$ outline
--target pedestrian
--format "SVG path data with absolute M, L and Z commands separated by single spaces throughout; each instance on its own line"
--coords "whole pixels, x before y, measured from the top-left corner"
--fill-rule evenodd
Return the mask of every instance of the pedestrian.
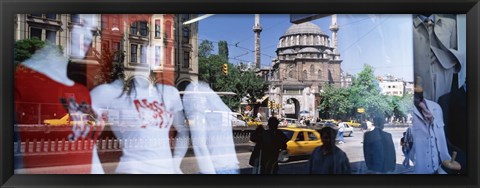
M 363 149 L 364 156 L 366 165 L 369 171 L 373 173 L 384 173 L 391 172 L 395 170 L 396 163 L 396 159 L 395 148 L 393 142 L 392 135 L 383 131 L 383 127 L 385 122 L 385 119 L 381 117 L 374 117 L 374 123 L 372 129 L 364 134 Z
M 339 123 L 338 124 L 339 129 L 338 130 L 338 140 L 339 140 L 338 142 L 339 144 L 343 144 L 344 142 L 344 132 L 345 122 L 341 121 L 343 120 L 338 120 Z
M 305 125 L 308 126 L 310 126 L 310 122 L 311 120 L 310 119 L 312 118 L 308 117 L 307 117 L 305 121 Z
M 288 140 L 286 136 L 283 132 L 278 130 L 278 126 L 279 122 L 277 118 L 271 116 L 268 120 L 268 130 L 264 130 L 262 126 L 258 126 L 252 134 L 250 138 L 251 141 L 256 143 L 254 150 L 250 158 L 250 165 L 254 166 L 255 174 L 277 174 L 278 170 L 278 157 L 281 150 L 286 150 L 287 146 L 286 144 Z
M 367 127 L 366 120 L 362 120 L 361 124 L 361 128 L 362 132 L 367 129 Z
M 407 168 L 410 168 L 410 161 L 414 162 L 414 159 L 410 152 L 412 148 L 413 144 L 413 139 L 411 134 L 411 130 L 409 127 L 404 133 L 403 131 L 403 136 L 400 141 L 402 147 L 402 151 L 405 157 L 402 163 L 403 166 Z
M 324 127 L 319 131 L 321 138 L 323 144 L 315 149 L 310 156 L 309 161 L 309 166 L 308 166 L 310 174 L 351 174 L 351 169 L 349 160 L 345 152 L 338 148 L 335 144 L 336 131 L 331 127 Z

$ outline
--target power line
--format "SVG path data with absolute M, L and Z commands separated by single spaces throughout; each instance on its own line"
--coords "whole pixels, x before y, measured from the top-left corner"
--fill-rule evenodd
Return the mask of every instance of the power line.
M 340 54 L 343 54 L 344 53 L 353 46 L 365 37 L 373 31 L 374 31 L 374 29 L 381 25 L 381 24 L 387 20 L 387 18 L 384 18 L 386 19 L 382 19 L 384 20 L 380 22 L 371 29 L 365 34 L 358 39 L 342 51 Z

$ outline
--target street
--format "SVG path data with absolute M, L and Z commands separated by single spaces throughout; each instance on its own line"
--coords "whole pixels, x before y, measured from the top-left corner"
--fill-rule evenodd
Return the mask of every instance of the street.
M 337 144 L 337 146 L 343 150 L 347 155 L 351 164 L 353 174 L 363 174 L 368 173 L 364 162 L 363 153 L 363 147 L 362 143 L 363 139 L 363 132 L 359 129 L 355 129 L 351 137 L 344 137 L 345 144 Z M 406 129 L 406 126 L 401 128 L 385 128 L 384 131 L 391 133 L 395 148 L 396 154 L 396 164 L 397 162 L 396 170 L 391 174 L 400 174 L 411 173 L 412 169 L 406 169 L 401 165 L 404 158 L 403 154 L 401 150 L 400 141 L 402 134 Z M 308 166 L 308 156 L 291 157 L 293 159 L 286 163 L 280 163 L 279 174 L 306 174 Z M 251 152 L 247 149 L 237 149 L 237 154 L 241 171 L 241 174 L 250 174 L 252 171 L 252 167 L 248 163 Z M 189 156 L 184 158 L 181 168 L 185 174 L 194 174 L 198 173 L 198 167 L 194 156 Z

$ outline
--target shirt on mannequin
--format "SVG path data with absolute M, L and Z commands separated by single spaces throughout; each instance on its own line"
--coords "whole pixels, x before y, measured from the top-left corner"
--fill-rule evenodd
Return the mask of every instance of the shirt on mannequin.
M 450 92 L 452 84 L 453 74 L 460 70 L 463 60 L 463 54 L 458 51 L 457 38 L 457 27 L 456 20 L 453 15 L 432 14 L 428 17 L 421 15 L 413 15 L 414 61 L 414 70 L 416 75 L 421 76 L 423 80 L 424 96 L 427 99 L 437 102 L 438 98 L 444 94 Z
M 88 90 L 82 85 L 74 83 L 73 85 L 67 85 L 56 80 L 51 79 L 48 75 L 55 74 L 51 72 L 47 75 L 25 66 L 21 65 L 16 69 L 15 76 L 15 104 L 18 124 L 41 124 L 46 131 L 35 131 L 30 127 L 21 127 L 19 136 L 22 141 L 42 140 L 59 141 L 55 144 L 60 144 L 60 141 L 65 140 L 62 144 L 67 144 L 72 146 L 80 144 L 85 141 L 94 143 L 102 129 L 101 125 L 96 125 L 80 124 L 55 126 L 47 125 L 43 125 L 44 120 L 49 119 L 59 119 L 67 114 L 88 114 L 93 115 L 90 106 L 91 102 Z M 91 173 L 103 173 L 96 151 L 96 146 L 83 152 L 50 152 L 49 155 L 27 155 L 23 156 L 23 168 L 26 168 L 25 173 L 37 173 L 32 169 L 28 168 L 56 166 L 65 166 L 65 168 L 57 168 L 47 173 L 72 173 L 76 174 Z M 49 72 L 45 69 L 39 69 L 43 72 Z M 94 168 L 90 165 L 94 163 Z
M 172 156 L 170 148 L 169 131 L 172 124 L 179 131 L 179 135 L 185 135 L 185 130 L 183 120 L 183 116 L 181 112 L 183 109 L 178 91 L 175 87 L 171 86 L 157 84 L 155 87 L 148 83 L 143 83 L 137 80 L 135 88 L 130 95 L 122 94 L 123 88 L 120 81 L 114 81 L 113 83 L 99 86 L 91 91 L 94 108 L 97 113 L 102 115 L 110 125 L 115 135 L 120 141 L 120 146 L 123 153 L 115 173 L 144 174 L 168 174 L 181 173 L 179 168 L 181 160 L 186 152 L 186 146 L 177 141 L 175 147 L 175 156 Z

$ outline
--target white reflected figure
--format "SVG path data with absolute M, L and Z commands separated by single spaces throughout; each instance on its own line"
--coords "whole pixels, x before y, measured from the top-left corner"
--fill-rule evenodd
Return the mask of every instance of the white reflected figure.
M 123 75 L 116 78 L 112 83 L 99 85 L 91 91 L 92 101 L 94 109 L 98 115 L 105 118 L 102 120 L 107 122 L 120 144 L 122 155 L 115 172 L 121 174 L 181 174 L 180 164 L 188 148 L 188 127 L 184 124 L 183 107 L 178 90 L 173 86 L 157 83 L 152 79 L 154 72 L 149 68 L 142 66 L 132 66 L 134 70 L 131 77 L 124 83 Z M 171 148 L 170 132 L 172 125 L 177 132 L 174 143 L 173 154 Z M 150 47 L 145 47 L 144 50 L 154 50 Z M 146 62 L 148 65 L 153 63 Z
M 203 81 L 198 83 L 192 83 L 187 86 L 183 100 L 186 115 L 189 121 L 193 147 L 201 174 L 239 174 L 239 167 L 233 139 L 233 133 L 231 123 L 231 110 L 226 106 L 218 95 Z
M 69 124 L 60 126 L 71 126 L 71 130 L 65 131 L 59 131 L 54 134 L 49 134 L 45 133 L 37 134 L 30 130 L 22 131 L 19 136 L 22 140 L 64 140 L 71 144 L 77 144 L 94 143 L 102 130 L 102 126 L 91 122 L 92 119 L 83 119 L 92 117 L 91 101 L 88 89 L 84 86 L 71 80 L 67 75 L 68 60 L 56 46 L 48 44 L 45 47 L 39 50 L 29 59 L 25 61 L 16 69 L 15 76 L 15 100 L 17 113 L 21 113 L 26 103 L 35 105 L 39 108 L 39 112 L 32 114 L 26 114 L 26 117 L 33 116 L 39 116 L 38 122 L 30 122 L 26 119 L 18 119 L 18 124 L 37 124 L 42 123 L 47 119 L 58 119 L 58 114 L 65 117 L 68 113 Z M 104 172 L 97 155 L 96 147 L 94 144 L 92 148 L 84 147 L 85 152 L 81 153 L 72 151 L 67 151 L 67 155 L 60 155 L 56 153 L 51 153 L 40 158 L 30 155 L 23 158 L 22 164 L 25 169 L 24 173 L 36 173 L 35 167 L 43 167 L 60 166 L 47 173 L 60 174 L 66 173 L 81 174 L 87 174 L 91 173 L 98 174 Z M 94 15 L 79 15 L 83 22 L 81 25 L 74 24 L 72 27 L 72 35 L 76 35 L 83 36 L 83 40 L 79 41 L 72 40 L 71 51 L 74 52 L 76 57 L 82 59 L 86 56 L 86 52 L 90 46 L 93 37 L 92 32 L 94 29 Z M 38 107 L 43 105 L 43 108 Z

